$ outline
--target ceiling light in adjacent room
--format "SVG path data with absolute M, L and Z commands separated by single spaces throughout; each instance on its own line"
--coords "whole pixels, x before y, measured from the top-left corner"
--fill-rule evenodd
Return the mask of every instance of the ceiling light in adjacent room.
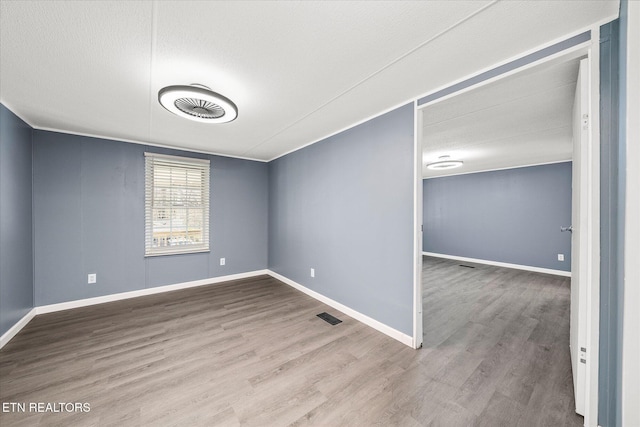
M 428 163 L 426 165 L 427 168 L 431 170 L 438 170 L 451 169 L 456 168 L 462 166 L 464 162 L 461 160 L 450 159 L 452 158 L 448 155 L 444 155 L 439 157 L 437 161 Z
M 158 94 L 158 99 L 160 103 L 165 109 L 179 116 L 192 120 L 204 123 L 224 123 L 232 121 L 236 119 L 238 114 L 238 110 L 235 104 L 227 98 L 214 92 L 209 88 L 205 86 L 197 84 L 190 85 L 180 85 L 168 86 L 160 90 Z

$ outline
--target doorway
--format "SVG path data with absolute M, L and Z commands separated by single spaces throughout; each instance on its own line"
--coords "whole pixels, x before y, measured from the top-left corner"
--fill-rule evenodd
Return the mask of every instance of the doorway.
M 589 44 L 485 83 L 477 85 L 426 103 L 418 108 L 416 120 L 417 132 L 423 154 L 423 164 L 447 160 L 463 160 L 464 166 L 458 169 L 436 171 L 422 170 L 425 178 L 434 179 L 438 176 L 454 176 L 502 171 L 570 162 L 573 158 L 573 107 L 580 61 L 585 58 L 598 57 Z M 585 300 L 582 304 L 587 318 L 581 322 L 585 340 L 597 343 L 597 331 L 593 327 L 599 320 L 593 318 L 594 306 L 597 302 L 592 296 L 597 292 L 592 263 L 584 266 L 590 287 L 584 292 Z M 592 425 L 595 419 L 594 402 L 597 402 L 597 377 L 597 358 L 585 367 L 585 385 L 577 391 L 584 400 L 586 408 L 578 409 L 587 416 L 586 425 Z M 565 264 L 535 265 L 528 271 L 568 276 L 572 270 L 571 249 L 557 252 L 557 261 Z M 494 266 L 518 268 L 519 262 L 495 261 L 495 257 L 455 255 L 450 248 L 444 251 L 447 258 L 467 263 L 492 257 Z M 585 83 L 589 105 L 597 105 L 597 85 L 592 72 L 597 67 L 593 60 L 584 66 L 591 76 Z M 585 192 L 588 200 L 595 184 L 592 175 L 598 164 L 591 158 L 585 168 L 586 172 L 581 181 L 588 188 Z M 571 224 L 571 215 L 567 220 L 557 224 L 555 238 L 565 240 L 565 246 L 571 246 L 571 238 L 568 232 L 560 234 L 560 227 L 568 228 Z M 586 150 L 591 153 L 597 145 L 597 130 L 587 126 L 589 141 Z M 597 217 L 591 216 L 585 223 L 585 229 L 590 230 L 590 243 L 595 244 L 592 238 Z M 424 338 L 425 347 L 438 341 L 429 335 L 429 325 L 422 325 L 425 332 Z M 583 206 L 589 215 L 594 209 L 593 204 L 588 202 Z M 580 346 L 586 353 L 571 352 L 586 358 L 593 353 Z M 424 222 L 425 239 L 429 238 L 429 224 Z M 590 246 L 586 258 L 590 257 L 595 246 Z M 521 227 L 512 229 L 512 233 L 520 233 Z M 485 263 L 461 268 L 476 267 Z M 424 306 L 423 314 L 430 309 Z M 440 158 L 449 154 L 449 159 Z M 456 239 L 449 233 L 449 239 Z

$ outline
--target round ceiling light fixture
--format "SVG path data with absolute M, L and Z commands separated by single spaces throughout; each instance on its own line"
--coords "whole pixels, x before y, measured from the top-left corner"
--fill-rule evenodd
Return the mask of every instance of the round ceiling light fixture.
M 232 101 L 225 97 L 212 91 L 211 89 L 203 85 L 197 84 L 190 85 L 180 85 L 168 86 L 160 90 L 158 94 L 159 103 L 166 109 L 176 115 L 195 121 L 205 123 L 224 123 L 232 121 L 236 119 L 238 115 L 238 110 L 236 105 Z
M 450 155 L 444 155 L 439 157 L 437 161 L 428 163 L 426 165 L 427 168 L 431 170 L 438 170 L 451 169 L 456 168 L 462 166 L 464 162 L 461 160 L 457 160 L 451 159 Z

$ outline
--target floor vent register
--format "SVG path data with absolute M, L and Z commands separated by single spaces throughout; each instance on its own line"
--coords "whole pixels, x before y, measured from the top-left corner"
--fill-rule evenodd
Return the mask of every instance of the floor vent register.
M 332 325 L 336 325 L 337 324 L 342 323 L 342 321 L 335 317 L 325 312 L 316 315 L 323 320 L 324 320 Z

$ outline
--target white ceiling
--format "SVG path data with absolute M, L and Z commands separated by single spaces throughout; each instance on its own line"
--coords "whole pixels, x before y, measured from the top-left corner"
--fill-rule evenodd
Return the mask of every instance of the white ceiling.
M 444 154 L 465 161 L 464 166 L 454 169 L 434 171 L 423 167 L 423 177 L 432 177 L 571 160 L 572 156 L 572 113 L 580 58 L 552 65 L 543 65 L 425 107 L 423 111 L 423 164 L 435 161 Z
M 444 85 L 519 54 L 617 16 L 618 1 L 376 1 L 306 2 L 236 1 L 196 2 L 178 1 L 0 1 L 0 101 L 34 127 L 262 160 L 270 160 Z M 239 107 L 239 118 L 234 122 L 218 125 L 190 122 L 168 113 L 157 102 L 157 92 L 166 85 L 201 83 L 232 99 Z

